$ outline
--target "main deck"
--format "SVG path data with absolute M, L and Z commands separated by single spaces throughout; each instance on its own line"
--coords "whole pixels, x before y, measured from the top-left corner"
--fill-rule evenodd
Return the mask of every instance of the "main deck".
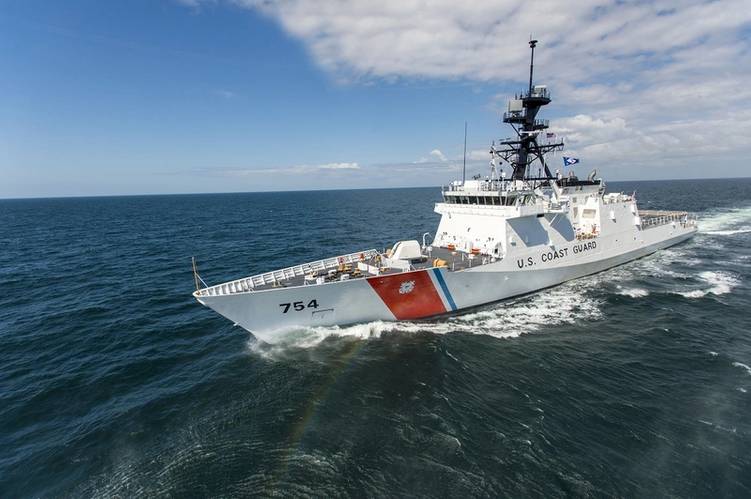
M 334 282 L 345 281 L 439 267 L 443 267 L 451 271 L 459 271 L 497 261 L 499 258 L 481 254 L 471 254 L 453 249 L 438 247 L 423 248 L 423 257 L 407 261 L 390 259 L 388 252 L 380 252 L 374 249 L 337 256 L 239 279 L 212 286 L 205 285 L 196 273 L 196 280 L 201 282 L 206 286 L 195 291 L 194 296 L 220 296 L 282 288 L 317 285 Z M 644 210 L 639 212 L 641 231 L 671 223 L 680 224 L 684 227 L 689 224 L 695 224 L 695 217 L 687 212 L 677 211 L 656 211 Z M 594 234 L 577 234 L 577 239 L 588 239 L 598 237 Z
M 421 258 L 407 262 L 391 259 L 385 254 L 373 249 L 302 264 L 199 289 L 193 294 L 197 297 L 204 296 L 216 296 L 280 288 L 314 285 L 393 274 L 436 267 L 445 267 L 452 271 L 457 271 L 491 262 L 491 257 L 484 255 L 469 255 L 465 253 L 445 248 L 432 247 L 426 249 L 426 254 Z

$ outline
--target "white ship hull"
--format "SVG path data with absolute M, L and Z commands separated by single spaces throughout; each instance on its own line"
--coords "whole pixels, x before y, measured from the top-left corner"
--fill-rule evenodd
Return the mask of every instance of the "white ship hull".
M 451 313 L 529 293 L 578 278 L 603 271 L 684 241 L 697 232 L 694 224 L 665 224 L 636 232 L 632 241 L 623 241 L 623 234 L 570 241 L 565 244 L 532 248 L 514 257 L 459 271 L 451 271 L 445 267 L 434 267 L 385 275 L 311 285 L 242 291 L 212 296 L 195 294 L 199 301 L 255 335 L 259 339 L 272 343 L 280 336 L 292 329 L 360 323 L 374 321 L 413 320 Z

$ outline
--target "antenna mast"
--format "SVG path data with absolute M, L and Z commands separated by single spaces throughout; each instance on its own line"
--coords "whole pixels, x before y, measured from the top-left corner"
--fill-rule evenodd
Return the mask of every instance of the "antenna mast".
M 513 169 L 512 180 L 546 180 L 553 178 L 544 158 L 545 153 L 563 148 L 563 142 L 552 143 L 547 141 L 538 141 L 538 136 L 549 128 L 548 120 L 538 119 L 536 117 L 540 109 L 552 101 L 545 85 L 534 86 L 533 74 L 534 64 L 534 52 L 538 41 L 530 38 L 529 45 L 531 51 L 529 75 L 529 81 L 527 91 L 517 95 L 509 102 L 508 111 L 503 114 L 503 122 L 511 125 L 518 137 L 500 141 L 500 148 L 494 151 L 494 155 L 509 163 Z M 539 161 L 545 175 L 532 176 L 530 170 L 530 165 L 535 159 Z
M 529 81 L 528 94 L 531 95 L 533 87 L 533 70 L 534 54 L 534 50 L 538 41 L 532 39 L 528 42 L 531 49 L 530 72 Z
M 466 178 L 466 154 L 467 132 L 467 123 L 465 120 L 464 135 L 464 143 L 463 164 L 462 185 L 464 185 Z

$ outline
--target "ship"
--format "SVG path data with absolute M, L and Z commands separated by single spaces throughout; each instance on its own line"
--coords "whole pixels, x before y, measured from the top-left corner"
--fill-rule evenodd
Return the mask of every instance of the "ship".
M 568 281 L 599 273 L 685 241 L 697 233 L 697 217 L 685 211 L 651 211 L 638 209 L 636 193 L 606 192 L 605 182 L 594 171 L 583 180 L 571 173 L 551 172 L 548 159 L 564 149 L 564 141 L 549 131 L 549 121 L 538 117 L 538 111 L 552 101 L 547 86 L 533 83 L 535 40 L 530 40 L 530 69 L 528 87 L 511 98 L 501 120 L 515 131 L 512 137 L 493 143 L 489 150 L 490 160 L 488 175 L 466 179 L 466 167 L 461 178 L 441 187 L 442 199 L 434 208 L 441 217 L 436 230 L 417 239 L 397 241 L 387 250 L 366 249 L 208 286 L 199 275 L 194 264 L 195 299 L 269 344 L 291 331 L 315 327 L 342 326 L 375 321 L 414 321 L 437 318 L 552 287 Z M 564 163 L 579 160 L 564 157 Z

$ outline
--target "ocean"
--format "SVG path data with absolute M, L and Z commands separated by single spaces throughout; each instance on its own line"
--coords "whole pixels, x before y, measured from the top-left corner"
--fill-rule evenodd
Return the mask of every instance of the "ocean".
M 612 182 L 608 190 L 636 191 L 642 209 L 685 209 L 700 215 L 700 231 L 691 241 L 623 266 L 537 293 L 439 320 L 303 330 L 283 345 L 265 345 L 193 299 L 192 255 L 205 281 L 214 283 L 345 252 L 388 246 L 398 239 L 417 239 L 438 226 L 433 204 L 441 198 L 438 188 L 12 200 L 0 203 L 0 497 L 226 497 L 231 496 L 364 497 L 751 497 L 751 179 Z

